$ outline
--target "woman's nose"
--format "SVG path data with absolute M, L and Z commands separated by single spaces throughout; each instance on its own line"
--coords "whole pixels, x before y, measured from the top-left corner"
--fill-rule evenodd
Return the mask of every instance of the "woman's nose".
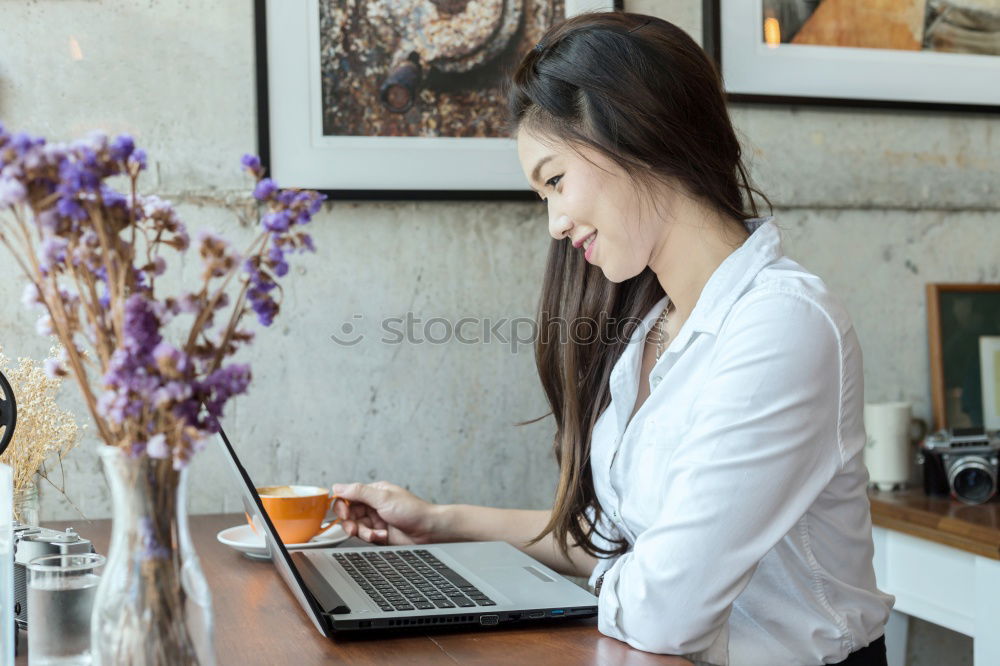
M 567 215 L 561 215 L 551 214 L 549 221 L 549 228 L 550 234 L 554 239 L 559 240 L 565 237 L 569 232 L 573 225 L 570 219 Z

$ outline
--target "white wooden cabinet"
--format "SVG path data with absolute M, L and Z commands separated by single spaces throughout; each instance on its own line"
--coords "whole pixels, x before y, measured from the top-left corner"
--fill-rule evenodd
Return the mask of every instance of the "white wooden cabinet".
M 879 588 L 896 597 L 895 609 L 886 631 L 888 666 L 904 666 L 906 639 L 910 615 L 972 637 L 974 641 L 974 665 L 979 666 L 1000 666 L 1000 560 L 995 559 L 884 527 L 874 526 L 873 531 L 875 550 L 874 565 Z

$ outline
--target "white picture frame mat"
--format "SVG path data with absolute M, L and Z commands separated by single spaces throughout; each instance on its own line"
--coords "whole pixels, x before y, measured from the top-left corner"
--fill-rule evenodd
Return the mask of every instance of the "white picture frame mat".
M 763 13 L 762 0 L 720 0 L 721 61 L 727 93 L 739 94 L 935 103 L 1000 105 L 1000 56 L 962 54 L 786 44 L 771 48 L 761 40 Z M 914 66 L 915 53 L 920 53 L 920 67 Z M 757 26 L 752 31 L 745 28 L 749 25 Z

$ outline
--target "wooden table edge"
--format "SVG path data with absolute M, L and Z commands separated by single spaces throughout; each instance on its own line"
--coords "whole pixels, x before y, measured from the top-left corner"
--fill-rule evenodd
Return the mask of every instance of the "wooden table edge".
M 991 559 L 1000 560 L 1000 529 L 981 525 L 942 513 L 915 506 L 908 506 L 901 504 L 908 497 L 920 498 L 917 494 L 905 495 L 898 495 L 880 498 L 879 493 L 869 492 L 872 525 L 903 533 Z M 981 505 L 984 512 L 997 510 L 990 502 L 989 505 Z

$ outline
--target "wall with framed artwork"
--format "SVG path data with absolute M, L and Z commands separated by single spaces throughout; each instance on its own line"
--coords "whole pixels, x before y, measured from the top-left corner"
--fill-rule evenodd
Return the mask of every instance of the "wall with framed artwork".
M 290 375 L 314 377 L 307 386 L 328 408 L 290 421 L 277 417 L 300 407 L 278 391 L 249 399 L 239 410 L 233 427 L 254 432 L 255 462 L 280 475 L 310 474 L 400 478 L 420 459 L 432 471 L 414 482 L 441 501 L 513 502 L 467 469 L 472 458 L 492 459 L 506 477 L 538 481 L 532 495 L 519 498 L 540 506 L 550 495 L 546 480 L 550 462 L 544 421 L 534 430 L 509 428 L 510 419 L 538 415 L 537 376 L 530 353 L 514 356 L 499 346 L 456 351 L 445 347 L 338 349 L 328 339 L 357 313 L 370 323 L 408 311 L 419 317 L 476 315 L 510 319 L 532 315 L 548 242 L 545 206 L 535 201 L 419 201 L 429 191 L 396 201 L 334 201 L 316 216 L 311 230 L 318 248 L 333 248 L 332 253 L 303 258 L 302 286 L 286 294 L 296 334 L 271 333 L 281 352 L 254 360 L 255 370 L 268 386 L 284 387 Z M 1000 136 L 995 115 L 902 110 L 735 103 L 731 108 L 753 158 L 753 175 L 777 204 L 777 218 L 786 231 L 788 253 L 825 278 L 852 314 L 865 353 L 866 395 L 873 400 L 907 399 L 921 417 L 931 415 L 925 293 L 926 282 L 1000 283 L 995 247 L 999 246 Z M 231 168 L 258 142 L 253 3 L 212 3 L 194 13 L 181 4 L 124 2 L 120 13 L 95 13 L 89 3 L 8 3 L 0 30 L 0 117 L 7 127 L 38 130 L 53 137 L 74 137 L 91 128 L 130 133 L 163 162 L 151 165 L 149 178 L 181 208 L 192 227 L 244 233 L 232 213 L 247 204 L 244 180 Z M 46 355 L 46 340 L 20 334 L 34 323 L 20 305 L 21 283 L 0 282 L 0 339 L 8 355 Z M 703 0 L 628 0 L 625 9 L 670 19 L 700 36 Z M 65 462 L 75 477 L 74 501 L 89 516 L 108 515 L 99 471 L 72 456 Z M 191 501 L 195 512 L 231 510 L 214 484 L 202 483 Z M 79 516 L 75 509 L 54 492 L 42 497 L 43 511 L 54 518 Z M 380 461 L 377 470 L 354 462 L 358 440 Z M 464 438 L 464 461 L 445 449 L 446 435 Z M 66 97 L 49 94 L 37 82 L 41 70 Z M 408 419 L 402 430 L 384 415 L 401 411 Z M 328 438 L 332 422 L 340 434 Z
M 282 183 L 321 190 L 334 199 L 396 199 L 533 200 L 518 164 L 514 142 L 505 132 L 502 79 L 552 24 L 577 13 L 614 9 L 615 0 L 525 0 L 513 2 L 477 3 L 418 0 L 377 0 L 367 3 L 364 11 L 349 11 L 350 3 L 333 0 L 256 0 L 257 72 L 260 143 L 262 156 L 272 175 Z
M 302 259 L 303 274 L 287 295 L 294 334 L 275 330 L 261 346 L 280 350 L 251 360 L 261 382 L 274 389 L 240 403 L 231 430 L 253 433 L 244 443 L 255 466 L 280 478 L 413 478 L 413 488 L 438 501 L 541 507 L 551 499 L 551 433 L 545 420 L 529 428 L 511 428 L 511 421 L 543 414 L 533 359 L 495 344 L 458 350 L 442 346 L 337 349 L 328 340 L 357 314 L 370 322 L 409 311 L 422 318 L 472 314 L 496 319 L 532 316 L 547 246 L 546 209 L 537 202 L 506 199 L 529 193 L 521 181 L 497 191 L 458 190 L 457 181 L 425 190 L 382 178 L 392 159 L 365 164 L 337 152 L 332 165 L 363 172 L 357 201 L 335 200 L 316 216 L 310 230 L 323 254 Z M 790 254 L 828 281 L 852 315 L 865 355 L 867 400 L 909 400 L 919 416 L 932 414 L 925 284 L 1000 283 L 996 251 L 1000 244 L 1000 117 L 962 104 L 960 113 L 940 113 L 944 106 L 875 105 L 875 100 L 809 103 L 793 88 L 756 103 L 733 102 L 732 112 L 752 162 L 753 176 L 775 202 Z M 248 203 L 244 180 L 231 168 L 256 145 L 270 107 L 257 108 L 258 90 L 269 69 L 255 51 L 253 2 L 204 3 L 194 12 L 185 3 L 122 1 L 110 11 L 95 11 L 95 2 L 5 3 L 0 29 L 0 117 L 6 126 L 69 139 L 91 129 L 129 133 L 164 162 L 152 164 L 149 176 L 180 208 L 194 229 L 217 229 L 225 235 L 244 233 L 232 214 Z M 98 490 L 105 486 L 85 444 L 65 460 L 73 503 L 43 488 L 42 511 L 46 518 L 70 519 L 107 516 L 110 500 Z M 45 356 L 49 342 L 30 334 L 34 321 L 20 305 L 21 283 L 0 280 L 0 339 L 8 356 Z M 679 24 L 711 47 L 703 0 L 626 0 L 625 10 L 656 15 Z M 191 509 L 200 514 L 235 510 L 218 481 L 226 470 L 207 455 L 193 471 Z M 930 662 L 941 644 L 958 651 L 962 636 L 913 631 L 913 648 Z M 270 100 L 288 75 L 321 100 L 323 79 L 293 67 L 270 75 Z M 322 138 L 322 112 L 285 125 L 314 132 L 301 136 Z M 295 380 L 323 409 L 306 410 L 299 395 L 286 390 Z M 417 169 L 433 177 L 438 163 L 420 160 Z M 273 135 L 256 147 L 263 152 L 280 144 Z M 407 199 L 374 201 L 379 192 Z M 307 180 L 282 184 L 332 187 Z M 510 493 L 515 484 L 532 488 L 528 493 Z M 299 0 L 279 4 L 294 13 Z M 310 67 L 323 68 L 319 54 Z

